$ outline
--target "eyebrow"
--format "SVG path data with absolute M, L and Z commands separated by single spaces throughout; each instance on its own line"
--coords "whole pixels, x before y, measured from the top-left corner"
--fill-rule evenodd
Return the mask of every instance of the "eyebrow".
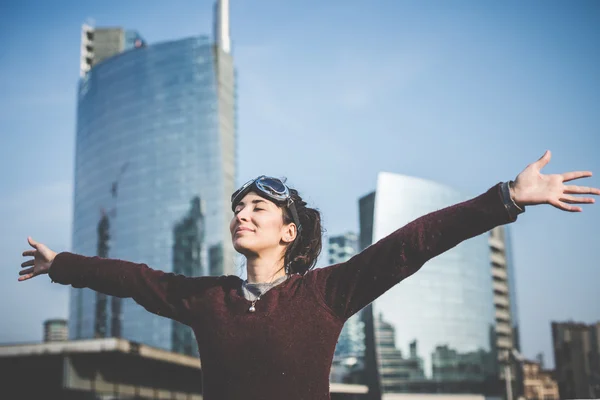
M 262 202 L 266 203 L 266 200 L 262 199 L 259 198 L 259 199 L 252 200 L 251 204 L 264 203 Z M 240 201 L 236 207 L 242 205 L 240 206 L 244 206 L 246 204 L 242 201 Z

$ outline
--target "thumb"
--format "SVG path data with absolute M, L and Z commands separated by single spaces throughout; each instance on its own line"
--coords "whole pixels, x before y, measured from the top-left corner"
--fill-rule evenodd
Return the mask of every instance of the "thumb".
M 28 237 L 28 242 L 33 248 L 37 249 L 39 244 L 30 237 Z
M 546 150 L 542 157 L 535 162 L 536 167 L 541 170 L 544 167 L 548 164 L 551 158 L 551 154 L 550 150 Z

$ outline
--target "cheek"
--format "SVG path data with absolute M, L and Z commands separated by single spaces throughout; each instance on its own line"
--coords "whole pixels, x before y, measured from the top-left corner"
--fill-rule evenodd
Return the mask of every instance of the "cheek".
M 275 217 L 271 216 L 267 218 L 257 218 L 256 223 L 258 230 L 259 234 L 270 240 L 278 240 L 281 233 L 282 222 Z

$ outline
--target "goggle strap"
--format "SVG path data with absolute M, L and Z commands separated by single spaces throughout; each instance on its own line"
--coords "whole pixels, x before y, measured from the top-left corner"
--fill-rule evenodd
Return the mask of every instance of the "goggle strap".
M 300 223 L 298 214 L 293 200 L 291 198 L 288 202 L 288 208 L 291 212 L 292 213 L 292 217 L 297 226 L 298 234 L 299 235 L 302 229 L 302 227 Z

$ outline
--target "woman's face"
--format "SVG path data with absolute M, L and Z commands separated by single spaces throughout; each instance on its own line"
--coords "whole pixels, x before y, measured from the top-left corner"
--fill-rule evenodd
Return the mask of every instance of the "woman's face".
M 284 224 L 283 215 L 283 210 L 274 203 L 258 195 L 254 192 L 249 192 L 236 206 L 234 210 L 234 216 L 231 221 L 230 228 L 233 246 L 240 253 L 247 256 L 252 255 L 257 255 L 267 250 L 272 250 L 278 247 L 284 247 L 287 243 L 291 243 L 295 234 L 295 227 L 291 224 Z

